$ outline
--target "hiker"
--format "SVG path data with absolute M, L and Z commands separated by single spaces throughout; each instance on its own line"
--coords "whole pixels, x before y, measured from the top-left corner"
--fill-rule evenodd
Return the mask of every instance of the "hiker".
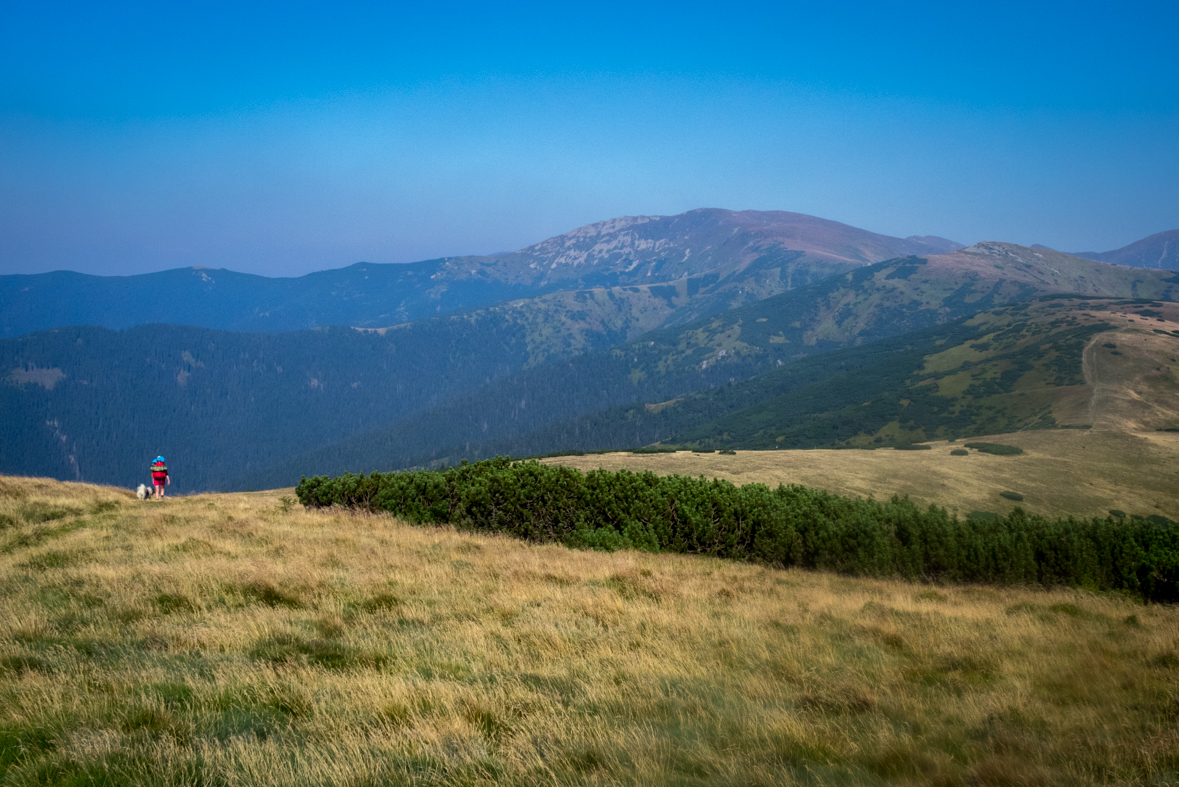
M 170 484 L 170 478 L 164 456 L 158 456 L 152 464 L 150 468 L 155 489 L 155 499 L 159 500 L 163 499 L 166 485 Z

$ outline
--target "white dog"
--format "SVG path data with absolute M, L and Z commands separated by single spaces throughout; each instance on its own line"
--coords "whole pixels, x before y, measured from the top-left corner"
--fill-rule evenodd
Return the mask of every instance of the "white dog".
M 152 493 L 145 484 L 140 484 L 137 489 L 136 492 L 138 499 L 143 500 L 147 499 Z

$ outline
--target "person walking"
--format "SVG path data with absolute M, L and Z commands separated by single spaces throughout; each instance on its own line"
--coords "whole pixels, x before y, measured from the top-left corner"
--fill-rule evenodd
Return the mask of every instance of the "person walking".
M 170 478 L 164 456 L 158 456 L 152 464 L 150 468 L 155 490 L 155 499 L 162 500 L 165 493 L 165 488 L 170 482 Z

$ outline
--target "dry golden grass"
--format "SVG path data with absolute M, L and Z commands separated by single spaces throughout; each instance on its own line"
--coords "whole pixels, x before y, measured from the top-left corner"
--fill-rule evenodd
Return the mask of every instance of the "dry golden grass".
M 824 450 L 739 451 L 736 455 L 678 453 L 672 454 L 632 454 L 627 452 L 543 460 L 585 470 L 594 468 L 648 470 L 658 473 L 721 478 L 735 483 L 800 484 L 847 496 L 887 499 L 893 495 L 907 495 L 922 506 L 937 504 L 965 515 L 974 510 L 1008 514 L 1016 506 L 1047 516 L 1106 517 L 1111 509 L 1144 515 L 1160 514 L 1179 521 L 1179 432 L 1130 433 L 1096 430 L 1043 430 L 975 438 L 954 443 L 935 441 L 930 451 L 862 450 Z M 975 440 L 1019 446 L 1026 452 L 1018 456 L 998 456 L 972 452 L 967 456 L 951 456 L 950 451 Z M 1024 494 L 1024 501 L 1016 503 L 999 496 L 1004 490 Z
M 862 450 L 825 450 L 739 451 L 736 456 L 690 453 L 634 455 L 628 452 L 544 460 L 586 470 L 594 468 L 648 470 L 658 473 L 721 478 L 736 483 L 801 484 L 843 495 L 882 499 L 905 494 L 921 505 L 937 504 L 965 515 L 975 510 L 1007 514 L 1016 506 L 1050 517 L 1106 517 L 1111 510 L 1179 519 L 1179 432 L 1162 432 L 1158 428 L 1179 428 L 1179 316 L 1179 303 L 1151 304 L 1149 318 L 1123 306 L 1097 310 L 1074 309 L 1069 313 L 1083 324 L 1101 322 L 1115 328 L 1092 337 L 1082 355 L 1085 384 L 1028 391 L 1046 395 L 1058 424 L 1091 425 L 1090 430 L 1044 430 L 978 437 L 953 443 L 934 441 L 930 451 Z M 1022 447 L 1026 453 L 1018 456 L 971 455 L 954 457 L 949 452 L 971 441 L 997 442 Z M 1018 503 L 999 497 L 1004 490 L 1024 495 Z M 955 348 L 951 366 L 961 362 L 961 348 Z
M 402 525 L 392 518 L 303 511 L 284 492 L 199 496 L 143 503 L 116 489 L 3 477 L 0 495 L 0 781 L 6 784 L 337 785 L 402 783 L 653 784 L 1179 784 L 1179 609 L 1078 592 L 966 587 L 942 588 L 787 571 L 692 557 L 588 552 Z

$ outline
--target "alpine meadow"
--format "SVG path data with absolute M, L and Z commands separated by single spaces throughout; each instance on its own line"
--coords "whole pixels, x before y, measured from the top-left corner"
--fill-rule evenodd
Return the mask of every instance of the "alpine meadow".
M 87 4 L 7 4 L 0 39 L 0 787 L 1179 787 L 1179 68 L 1179 7 L 1167 3 L 817 4 L 423 4 L 387 3 Z
M 127 324 L 156 318 L 131 307 L 83 313 L 157 282 L 72 279 L 58 305 L 94 325 L 55 325 L 0 341 L 7 420 L 1 485 L 0 781 L 15 784 L 708 783 L 1167 784 L 1178 770 L 1179 646 L 1179 275 L 1007 244 L 889 239 L 800 215 L 697 211 L 682 217 L 624 219 L 593 225 L 506 257 L 356 267 L 303 280 L 244 281 L 225 271 L 170 272 L 166 280 L 206 325 Z M 155 445 L 167 445 L 182 497 L 142 504 L 127 491 Z M 9 276 L 9 319 L 53 319 L 32 297 L 57 280 Z M 315 279 L 330 276 L 339 298 L 305 309 Z M 140 400 L 165 418 L 137 416 Z M 318 314 L 353 324 L 317 326 Z

